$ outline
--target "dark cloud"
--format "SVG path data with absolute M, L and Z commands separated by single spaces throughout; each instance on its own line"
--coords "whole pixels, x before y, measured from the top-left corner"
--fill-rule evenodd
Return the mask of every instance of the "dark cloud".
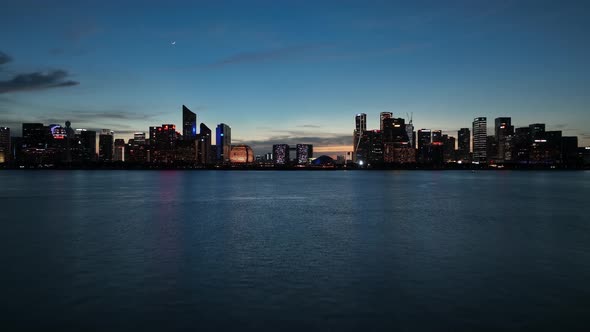
M 11 57 L 5 53 L 1 51 L 0 52 L 0 65 L 2 65 L 12 61 L 12 57 Z
M 67 80 L 68 74 L 65 70 L 54 70 L 47 72 L 36 72 L 24 74 L 17 74 L 11 80 L 0 81 L 0 93 L 27 91 L 46 89 L 50 88 L 74 86 L 80 84 L 77 81 Z

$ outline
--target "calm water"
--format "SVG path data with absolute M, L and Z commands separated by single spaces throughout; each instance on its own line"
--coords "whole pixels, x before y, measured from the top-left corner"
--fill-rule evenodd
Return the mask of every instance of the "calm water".
M 220 330 L 420 330 L 588 330 L 590 323 L 590 172 L 393 172 L 350 172 L 109 171 L 1 171 L 0 176 L 0 330 L 107 331 Z

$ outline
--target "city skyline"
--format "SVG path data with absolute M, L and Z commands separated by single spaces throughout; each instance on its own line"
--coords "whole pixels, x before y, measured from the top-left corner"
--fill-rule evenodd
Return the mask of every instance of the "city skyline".
M 258 155 L 271 150 L 273 143 L 314 143 L 314 152 L 335 155 L 352 150 L 350 119 L 355 113 L 368 113 L 367 129 L 380 129 L 380 112 L 392 112 L 394 117 L 404 117 L 412 112 L 415 128 L 428 128 L 455 136 L 459 128 L 471 128 L 471 119 L 482 115 L 490 119 L 511 115 L 515 128 L 538 122 L 547 123 L 547 130 L 562 130 L 564 135 L 579 136 L 580 145 L 590 145 L 589 91 L 590 81 L 590 48 L 584 38 L 590 23 L 584 20 L 582 0 L 563 3 L 525 1 L 429 3 L 426 7 L 393 2 L 328 2 L 273 5 L 269 2 L 254 2 L 248 5 L 210 2 L 137 5 L 104 3 L 93 5 L 64 2 L 33 2 L 6 6 L 0 14 L 0 37 L 3 41 L 0 58 L 0 125 L 13 128 L 15 136 L 22 122 L 64 123 L 69 119 L 74 126 L 98 130 L 108 127 L 124 140 L 151 126 L 172 122 L 182 129 L 182 117 L 177 110 L 183 103 L 197 114 L 200 122 L 214 125 L 225 122 L 232 127 L 233 143 L 250 145 Z M 62 15 L 75 18 L 63 23 Z

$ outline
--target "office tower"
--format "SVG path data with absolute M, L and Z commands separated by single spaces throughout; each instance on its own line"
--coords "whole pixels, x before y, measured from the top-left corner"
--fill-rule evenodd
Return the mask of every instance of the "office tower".
M 385 119 L 389 119 L 393 117 L 393 113 L 391 112 L 381 112 L 380 115 L 380 130 L 383 131 L 384 131 L 384 121 Z
M 578 163 L 578 137 L 574 136 L 562 136 L 561 158 L 562 164 L 568 167 L 575 167 Z
M 23 147 L 27 149 L 29 148 L 42 149 L 46 147 L 46 143 L 47 139 L 50 134 L 48 128 L 41 123 L 22 123 Z
M 113 157 L 114 134 L 111 130 L 107 129 L 102 129 L 99 135 L 99 161 L 112 161 Z
M 470 132 L 469 128 L 461 128 L 458 132 L 458 140 L 457 159 L 463 161 L 467 161 L 470 159 L 469 156 L 471 148 L 471 139 Z
M 289 145 L 285 144 L 276 144 L 274 145 L 273 146 L 273 160 L 274 164 L 279 165 L 284 165 L 288 164 L 290 159 L 289 152 Z
M 497 156 L 498 152 L 498 144 L 496 140 L 495 141 L 495 136 L 489 135 L 491 136 L 487 136 L 486 143 L 486 151 L 487 161 L 489 162 L 493 162 L 495 163 L 497 161 L 495 156 Z
M 362 136 L 363 136 L 366 130 L 366 113 L 360 113 L 355 116 L 355 129 L 353 133 L 353 161 L 358 163 L 358 155 L 363 153 L 362 151 L 358 151 Z
M 415 149 L 416 145 L 415 147 L 416 142 L 414 128 L 413 123 L 411 117 L 409 123 L 405 125 L 406 129 L 406 133 L 409 140 L 409 146 Z
M 248 164 L 254 162 L 254 154 L 251 146 L 239 144 L 241 145 L 236 145 L 231 148 L 230 157 L 230 162 L 233 164 Z
M 96 131 L 88 131 L 84 129 L 80 132 L 79 136 L 82 153 L 82 160 L 87 161 L 96 161 Z
M 10 161 L 11 149 L 11 145 L 10 128 L 6 127 L 0 127 L 0 164 Z
M 487 162 L 487 117 L 479 117 L 474 119 L 472 128 L 473 136 L 473 162 Z
M 386 142 L 409 142 L 409 138 L 407 134 L 405 122 L 404 118 L 385 118 L 382 123 L 383 131 L 382 129 L 383 141 Z
M 195 140 L 197 133 L 197 115 L 189 109 L 184 105 L 182 105 L 183 119 L 183 140 Z
M 417 143 L 418 147 L 417 160 L 422 163 L 430 163 L 432 160 L 431 151 L 432 135 L 432 131 L 429 129 L 419 129 L 417 135 Z
M 200 132 L 197 137 L 198 144 L 197 149 L 197 162 L 200 164 L 207 165 L 213 163 L 213 156 L 211 153 L 211 136 L 212 132 L 204 123 L 200 123 Z
M 443 138 L 442 131 L 440 130 L 433 130 L 432 133 L 432 142 L 442 143 L 443 142 Z
M 506 159 L 506 147 L 509 151 L 511 146 L 507 146 L 507 142 L 508 138 L 514 134 L 514 128 L 511 124 L 511 117 L 500 117 L 495 119 L 495 124 L 494 128 L 495 140 L 498 146 L 496 160 L 502 161 Z
M 120 161 L 124 162 L 125 160 L 125 147 L 126 145 L 124 139 L 115 139 L 114 144 L 115 148 L 114 149 L 114 153 L 113 160 L 116 161 Z
M 130 139 L 126 147 L 125 152 L 125 162 L 143 163 L 147 161 L 147 156 L 149 148 L 146 139 L 146 134 L 143 132 L 136 132 L 133 139 Z
M 216 131 L 217 161 L 220 162 L 229 162 L 229 156 L 231 149 L 231 128 L 227 125 L 222 123 L 217 126 Z
M 297 164 L 303 165 L 307 164 L 309 159 L 313 157 L 313 145 L 309 144 L 297 144 L 296 147 L 296 154 Z
M 142 145 L 146 143 L 146 134 L 143 132 L 138 132 L 134 133 L 134 139 L 133 137 L 134 143 L 135 144 Z
M 421 129 L 419 130 L 418 131 L 418 135 L 417 139 L 418 147 L 419 151 L 422 147 L 429 145 L 431 142 L 431 130 L 429 129 Z
M 540 139 L 542 139 L 542 135 L 544 134 L 545 130 L 545 124 L 539 123 L 535 123 L 537 124 L 530 124 L 529 127 L 531 138 L 531 140 Z
M 455 148 L 456 140 L 455 138 L 446 134 L 445 133 L 442 137 L 444 162 L 452 162 L 456 161 L 456 152 Z
M 381 130 L 370 130 L 362 137 L 366 137 L 366 142 L 367 146 L 366 151 L 368 151 L 368 159 L 367 157 L 368 166 L 379 164 L 383 162 L 383 136 Z

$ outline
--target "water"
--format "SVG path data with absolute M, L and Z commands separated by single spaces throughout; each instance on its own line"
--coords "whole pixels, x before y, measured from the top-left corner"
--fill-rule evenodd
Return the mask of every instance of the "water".
M 585 330 L 590 323 L 590 172 L 568 172 L 354 171 L 303 171 L 297 172 L 241 171 L 1 171 L 0 176 L 0 329 L 6 331 L 27 330 L 77 331 L 250 330 L 397 330 L 401 331 L 512 330 Z

